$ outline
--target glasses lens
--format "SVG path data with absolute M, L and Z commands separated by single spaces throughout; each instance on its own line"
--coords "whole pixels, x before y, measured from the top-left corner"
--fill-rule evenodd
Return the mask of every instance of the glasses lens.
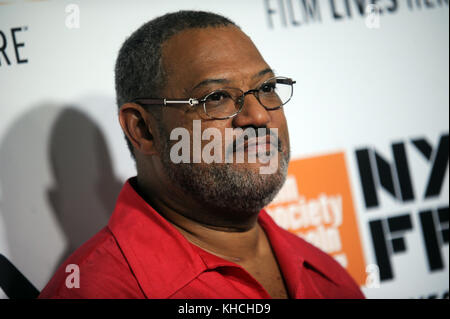
M 261 85 L 258 92 L 258 96 L 260 101 L 265 107 L 270 109 L 277 108 L 285 104 L 289 101 L 292 96 L 293 90 L 292 84 L 292 80 L 287 78 L 279 77 L 277 78 L 273 78 L 268 80 Z
M 219 119 L 226 118 L 234 115 L 238 112 L 241 105 L 239 100 L 243 93 L 240 89 L 233 89 L 228 89 L 215 91 L 207 95 L 204 99 L 204 108 L 207 115 L 212 118 Z

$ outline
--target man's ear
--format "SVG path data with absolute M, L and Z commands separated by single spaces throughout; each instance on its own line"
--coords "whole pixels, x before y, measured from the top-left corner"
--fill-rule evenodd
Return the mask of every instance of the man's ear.
M 119 111 L 119 121 L 123 131 L 133 146 L 135 150 L 146 155 L 155 155 L 157 152 L 155 145 L 153 133 L 151 131 L 148 114 L 143 107 L 135 103 L 127 103 L 122 105 Z

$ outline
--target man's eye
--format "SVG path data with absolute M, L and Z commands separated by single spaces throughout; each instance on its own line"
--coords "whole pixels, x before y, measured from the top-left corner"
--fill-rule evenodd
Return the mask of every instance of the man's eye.
M 261 85 L 260 91 L 264 93 L 271 93 L 275 91 L 276 85 L 275 83 L 270 83 L 266 84 L 265 83 L 262 87 Z
M 209 95 L 208 99 L 209 101 L 218 102 L 223 100 L 227 98 L 229 98 L 229 94 L 228 94 L 225 92 L 216 92 L 210 95 Z

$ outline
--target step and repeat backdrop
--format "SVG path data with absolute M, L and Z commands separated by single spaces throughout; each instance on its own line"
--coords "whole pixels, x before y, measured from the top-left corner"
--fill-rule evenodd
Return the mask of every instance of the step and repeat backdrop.
M 220 13 L 232 19 L 250 36 L 277 74 L 294 78 L 297 82 L 292 100 L 285 109 L 291 135 L 292 157 L 286 184 L 267 210 L 278 224 L 329 253 L 349 271 L 368 298 L 449 298 L 449 5 L 447 0 L 343 0 L 165 1 L 50 1 L 5 1 L 0 1 L 0 255 L 0 298 L 9 298 L 6 292 L 20 273 L 41 291 L 61 262 L 79 246 L 107 223 L 122 183 L 136 173 L 117 120 L 114 87 L 114 63 L 121 44 L 138 26 L 157 16 L 182 9 L 204 10 Z

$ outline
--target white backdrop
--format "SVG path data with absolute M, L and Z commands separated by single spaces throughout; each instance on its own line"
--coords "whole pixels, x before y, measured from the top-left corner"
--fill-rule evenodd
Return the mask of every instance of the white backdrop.
M 294 161 L 337 153 L 344 153 L 357 225 L 355 235 L 361 243 L 365 266 L 379 263 L 370 222 L 381 220 L 387 237 L 404 243 L 404 249 L 388 248 L 392 274 L 374 285 L 359 282 L 368 298 L 411 298 L 448 297 L 449 284 L 448 227 L 449 180 L 448 167 L 449 95 L 449 27 L 448 0 L 396 0 L 377 1 L 380 15 L 361 16 L 357 3 L 368 5 L 368 1 L 319 0 L 191 1 L 78 1 L 7 1 L 0 9 L 0 250 L 39 290 L 43 288 L 63 258 L 106 224 L 121 185 L 135 170 L 117 121 L 114 88 L 114 65 L 118 50 L 125 38 L 146 21 L 165 13 L 182 9 L 207 10 L 222 14 L 232 19 L 250 36 L 277 74 L 294 78 L 297 82 L 293 99 L 286 107 Z M 404 144 L 414 196 L 408 200 L 401 200 L 390 194 L 381 174 L 388 171 L 396 177 L 392 144 Z M 356 153 L 367 148 L 380 177 L 375 180 L 378 205 L 370 208 L 366 203 Z M 433 252 L 441 257 L 442 265 L 431 270 L 426 239 L 435 234 L 437 245 Z M 412 227 L 401 230 L 386 230 L 389 218 L 406 214 Z M 434 165 L 437 169 L 433 182 L 435 192 L 430 196 L 424 196 Z M 420 212 L 429 209 L 433 212 L 422 215 L 432 219 L 433 231 L 423 226 Z M 383 158 L 391 167 L 386 171 L 376 158 Z M 425 151 L 421 153 L 417 144 L 424 145 Z

